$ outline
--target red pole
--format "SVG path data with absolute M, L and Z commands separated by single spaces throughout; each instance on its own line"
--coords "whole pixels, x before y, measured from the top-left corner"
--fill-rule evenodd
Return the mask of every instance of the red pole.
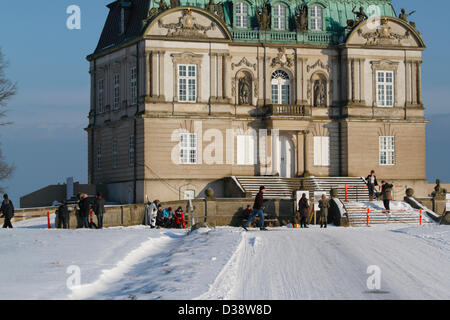
M 90 220 L 91 224 L 93 221 L 93 212 L 94 211 L 90 210 Z
M 369 221 L 370 217 L 369 219 L 370 212 L 370 208 L 368 208 L 367 211 L 367 225 L 369 228 Z
M 422 209 L 420 209 L 420 226 L 422 226 Z
M 47 215 L 48 229 L 51 229 L 50 218 L 50 213 L 48 210 Z
M 345 185 L 345 201 L 347 201 L 348 187 L 349 186 Z

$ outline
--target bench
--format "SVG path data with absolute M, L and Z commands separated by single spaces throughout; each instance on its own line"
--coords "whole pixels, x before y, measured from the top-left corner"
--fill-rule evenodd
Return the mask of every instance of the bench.
M 280 224 L 279 220 L 275 218 L 269 217 L 269 215 L 265 214 L 264 217 L 264 225 L 268 227 L 276 227 L 280 226 Z M 251 227 L 255 227 L 259 226 L 259 217 L 257 216 L 250 224 L 249 226 Z M 244 223 L 248 221 L 248 219 L 244 219 L 243 222 Z

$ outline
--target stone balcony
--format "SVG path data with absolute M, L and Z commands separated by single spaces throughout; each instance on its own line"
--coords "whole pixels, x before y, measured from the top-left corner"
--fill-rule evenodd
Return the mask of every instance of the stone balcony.
M 268 30 L 270 31 L 250 30 L 244 30 L 234 29 L 231 31 L 233 38 L 233 40 L 237 42 L 274 42 L 298 44 L 323 45 L 334 45 L 339 43 L 339 34 L 335 32 L 325 31 L 294 32 L 280 31 Z
M 302 117 L 311 117 L 311 108 L 307 106 L 302 105 L 280 104 L 276 104 L 272 105 L 268 105 L 267 107 L 266 116 L 272 117 L 275 116 Z

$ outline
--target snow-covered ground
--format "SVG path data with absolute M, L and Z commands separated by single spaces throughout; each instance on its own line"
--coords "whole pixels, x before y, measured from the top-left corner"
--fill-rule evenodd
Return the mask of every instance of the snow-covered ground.
M 201 229 L 189 234 L 184 230 L 153 230 L 143 226 L 126 228 L 112 228 L 100 230 L 45 230 L 46 222 L 37 219 L 16 223 L 14 230 L 0 230 L 0 299 L 234 299 L 238 300 L 263 299 L 450 299 L 450 227 L 433 224 L 424 226 L 385 225 L 368 228 L 321 228 L 298 229 L 276 228 L 268 232 L 253 230 L 247 233 L 238 228 L 224 227 L 213 229 Z M 367 267 L 377 265 L 381 271 L 381 290 L 374 292 L 367 288 Z M 81 272 L 81 286 L 74 289 L 68 289 L 67 281 L 74 278 L 71 266 L 77 266 Z

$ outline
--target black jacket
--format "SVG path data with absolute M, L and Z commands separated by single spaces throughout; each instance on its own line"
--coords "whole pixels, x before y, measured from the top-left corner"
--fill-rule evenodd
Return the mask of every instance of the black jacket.
M 58 213 L 57 211 L 59 217 L 65 217 L 65 218 L 69 217 L 69 213 L 67 205 L 60 205 L 58 209 Z
M 256 195 L 254 204 L 253 209 L 259 210 L 260 208 L 261 210 L 264 204 L 263 194 L 264 193 L 260 192 Z
M 79 204 L 80 212 L 80 216 L 83 217 L 89 217 L 90 211 L 90 202 L 87 197 L 84 199 L 80 200 Z
M 101 198 L 102 199 L 96 198 L 94 201 L 93 210 L 96 215 L 103 214 L 105 213 L 105 199 Z
M 370 177 L 372 176 L 368 175 L 366 179 L 367 183 L 368 184 L 370 185 L 371 184 L 370 181 Z M 376 176 L 374 176 L 375 180 L 374 178 L 374 186 L 378 186 L 378 184 Z
M 383 200 L 391 200 L 391 197 L 393 185 L 387 183 L 382 186 L 382 191 Z
M 4 200 L 2 203 L 0 210 L 6 219 L 12 219 L 14 216 L 14 208 L 13 203 L 9 200 Z

